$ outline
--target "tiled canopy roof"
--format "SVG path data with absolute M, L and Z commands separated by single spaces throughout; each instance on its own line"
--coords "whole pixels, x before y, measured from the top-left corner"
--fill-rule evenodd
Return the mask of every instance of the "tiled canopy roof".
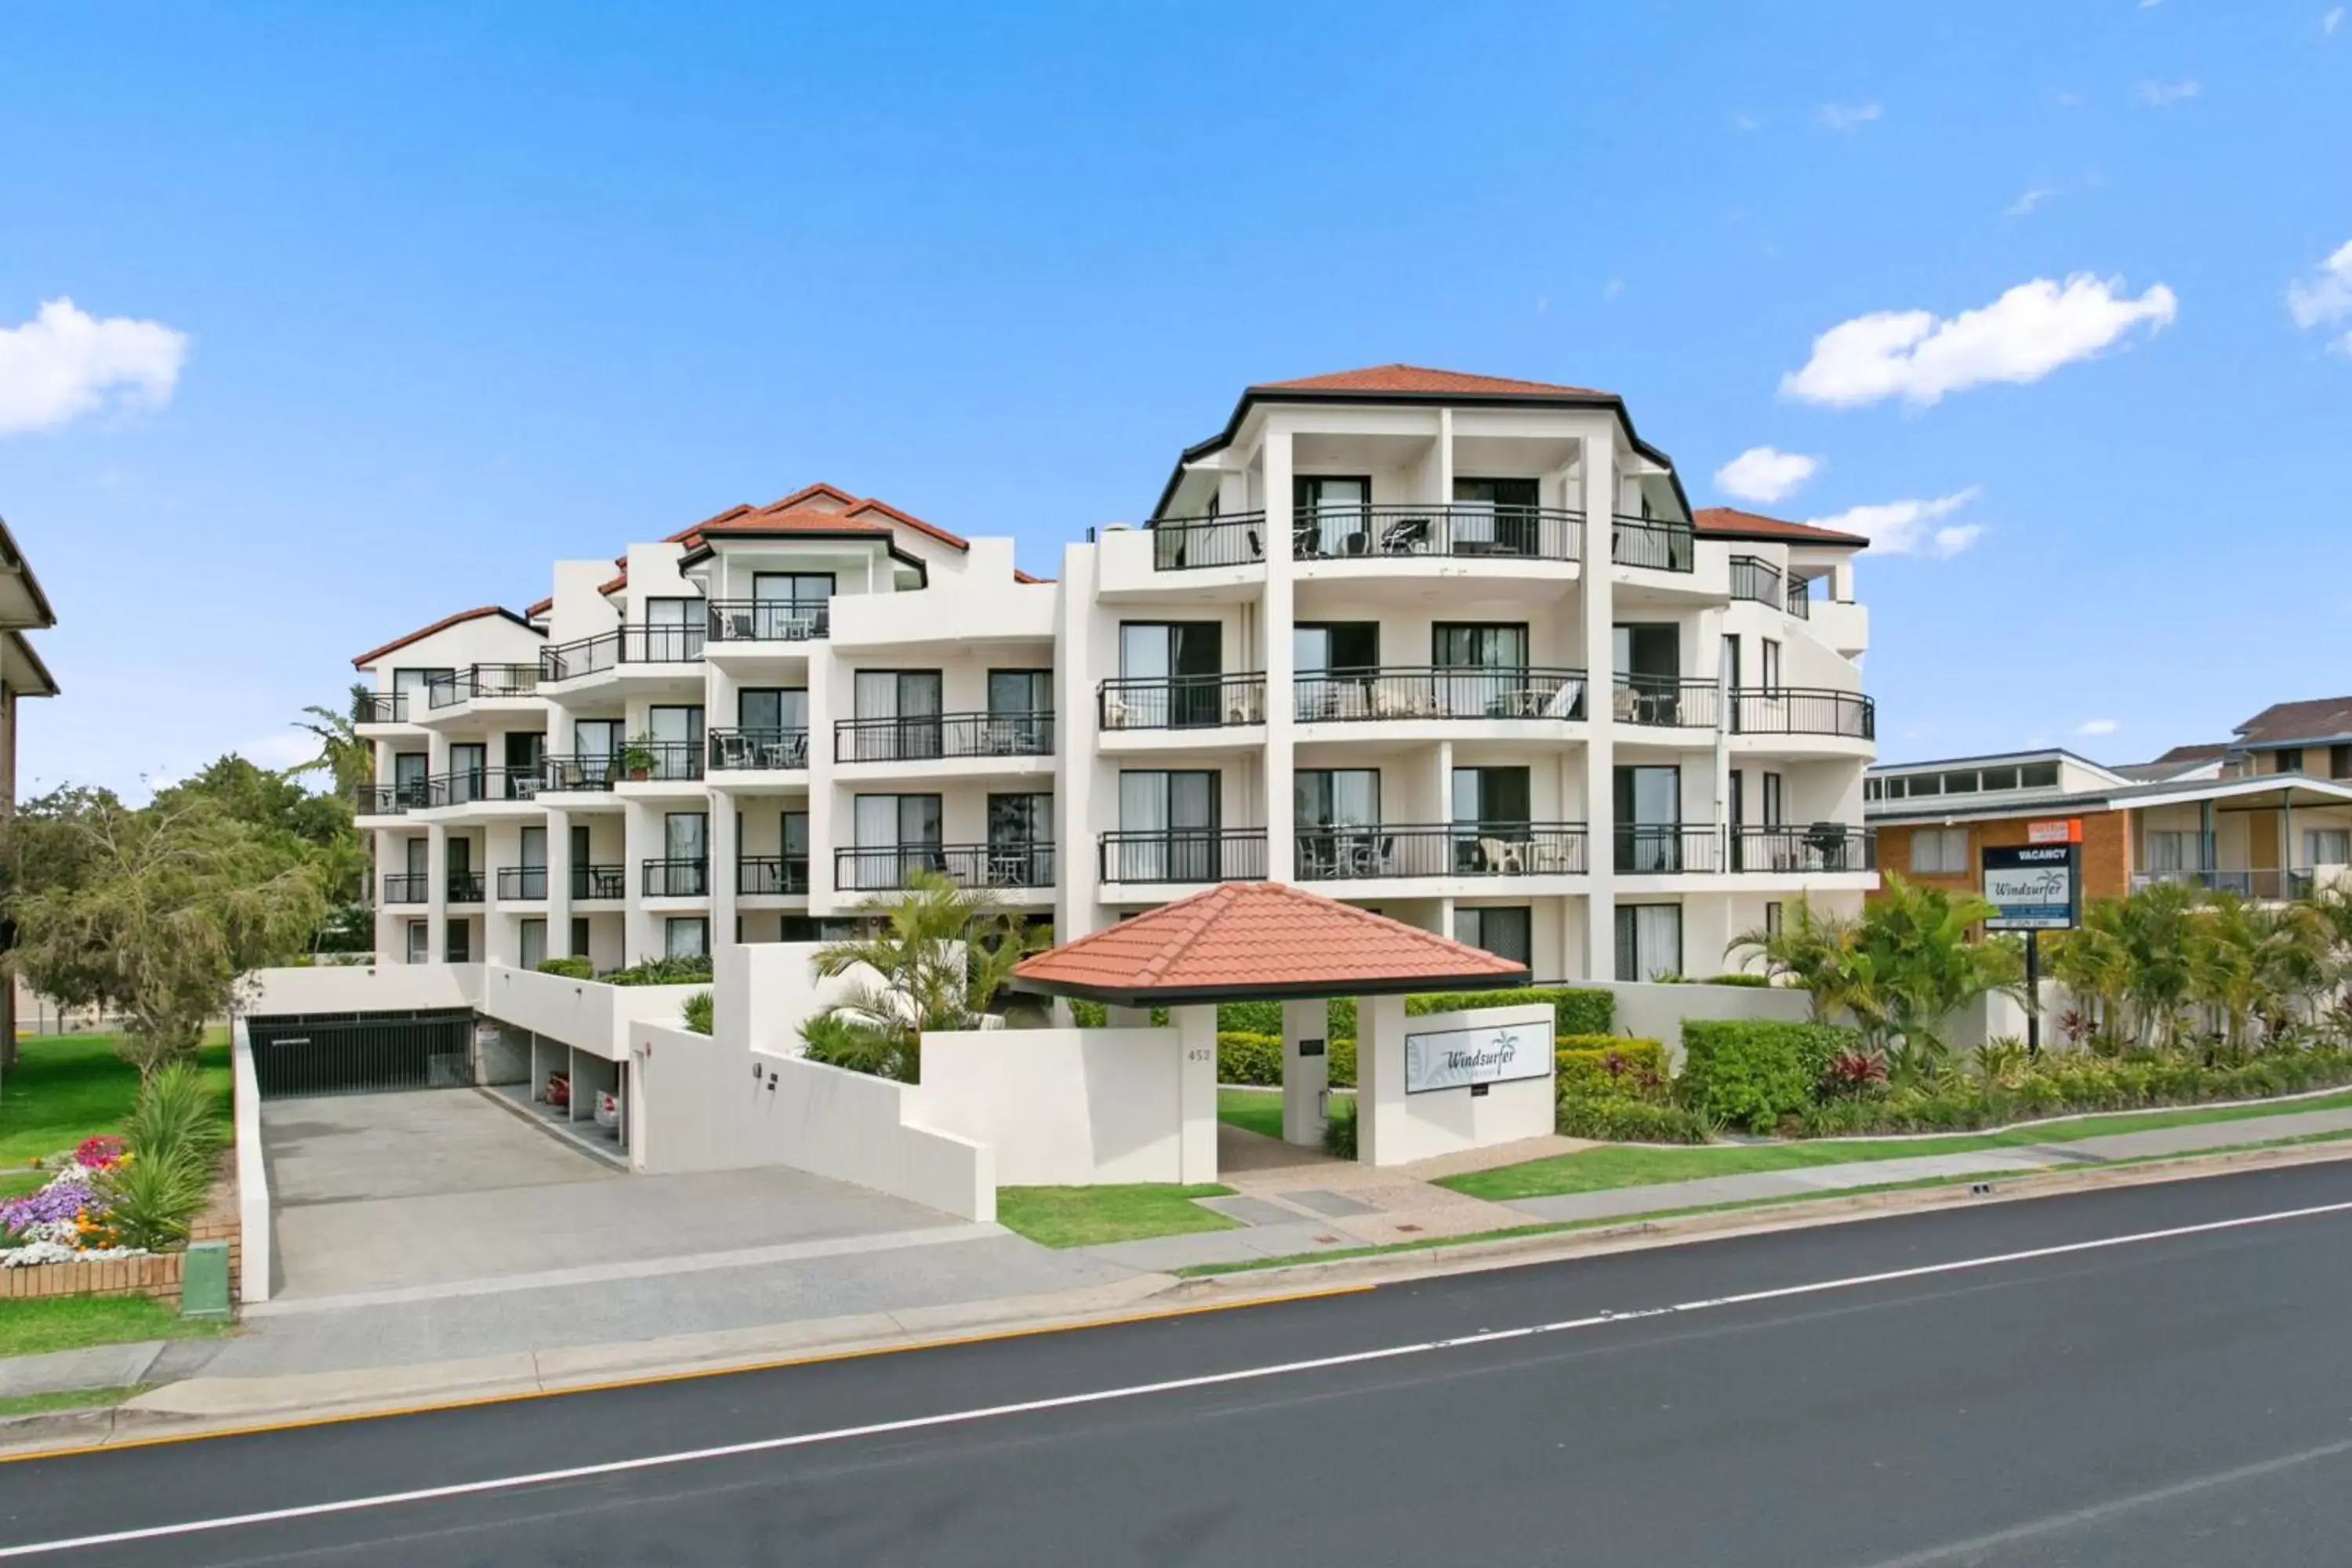
M 1528 976 L 1525 966 L 1485 951 L 1279 882 L 1226 883 L 1024 960 L 1013 971 L 1019 989 L 1135 1005 L 1204 1002 L 1255 996 L 1330 996 L 1522 984 Z
M 1732 508 L 1698 509 L 1692 514 L 1695 530 L 1698 534 L 1780 540 L 1863 547 L 1870 542 L 1866 537 L 1822 528 L 1811 524 L 1776 519 Z
M 1272 391 L 1394 393 L 1411 395 L 1526 395 L 1532 396 L 1610 396 L 1595 389 L 1463 373 L 1397 363 L 1393 363 L 1289 380 L 1258 384 L 1251 390 Z

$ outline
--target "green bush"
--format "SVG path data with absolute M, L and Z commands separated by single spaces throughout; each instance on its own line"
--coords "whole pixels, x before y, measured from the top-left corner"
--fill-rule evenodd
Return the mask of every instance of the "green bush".
M 1678 1106 L 1616 1097 L 1574 1098 L 1562 1094 L 1556 1108 L 1556 1130 L 1561 1135 L 1599 1141 L 1696 1144 L 1710 1142 L 1712 1125 L 1701 1115 Z
M 688 1031 L 709 1036 L 713 1031 L 714 994 L 707 991 L 695 994 L 686 999 L 683 1010 L 685 1028 Z
M 1217 1038 L 1217 1074 L 1220 1083 L 1277 1087 L 1283 1079 L 1284 1055 L 1282 1039 L 1278 1034 L 1220 1030 Z
M 710 983 L 714 975 L 709 959 L 664 957 L 646 960 L 635 965 L 608 972 L 597 978 L 609 984 L 625 986 L 663 985 Z
M 1084 999 L 1071 999 L 1069 1005 L 1075 1026 L 1082 1028 L 1106 1028 L 1108 1022 L 1108 1008 L 1103 1003 Z
M 101 1173 L 92 1185 L 106 1205 L 103 1225 L 116 1245 L 162 1252 L 185 1244 L 192 1221 L 205 1205 L 210 1183 L 210 1163 L 186 1155 L 157 1157 L 136 1153 Z
M 125 1143 L 142 1162 L 159 1164 L 184 1162 L 208 1173 L 221 1141 L 215 1093 L 194 1063 L 181 1060 L 160 1070 L 141 1086 L 122 1126 Z
M 585 956 L 559 956 L 543 959 L 535 966 L 538 973 L 582 980 L 593 978 L 593 965 Z
M 1334 1099 L 1330 1103 L 1322 1139 L 1323 1147 L 1326 1152 L 1338 1159 L 1351 1160 L 1358 1158 L 1358 1130 L 1355 1102 L 1351 1097 L 1346 1100 Z
M 1556 1091 L 1560 1099 L 1629 1099 L 1664 1104 L 1670 1097 L 1672 1083 L 1665 1048 L 1659 1041 L 1604 1036 L 1579 1035 L 1559 1037 L 1555 1046 Z
M 1742 973 L 1724 973 L 1711 977 L 1704 983 L 1710 984 L 1723 986 L 1765 988 L 1771 984 L 1769 978 L 1764 974 Z
M 1679 1086 L 1685 1104 L 1705 1117 L 1765 1132 L 1783 1117 L 1799 1115 L 1814 1105 L 1818 1087 L 1832 1059 L 1842 1052 L 1861 1048 L 1861 1037 L 1856 1030 L 1827 1025 L 1763 1021 L 1685 1019 L 1682 1028 L 1685 1062 Z
M 1470 1009 L 1544 1004 L 1553 1006 L 1555 1014 L 1554 1035 L 1607 1035 L 1613 1026 L 1613 995 L 1608 991 L 1561 987 L 1533 987 L 1482 992 L 1408 996 L 1406 1009 L 1409 1016 Z M 1350 1037 L 1356 1033 L 1352 1026 L 1348 1031 Z

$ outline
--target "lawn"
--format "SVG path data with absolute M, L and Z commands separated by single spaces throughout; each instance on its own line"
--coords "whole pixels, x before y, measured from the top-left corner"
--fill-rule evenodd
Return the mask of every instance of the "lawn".
M 17 1066 L 0 1076 L 0 1166 L 22 1169 L 34 1161 L 71 1147 L 91 1134 L 115 1131 L 129 1110 L 139 1080 L 136 1069 L 115 1054 L 111 1035 L 29 1037 L 21 1040 Z M 229 1052 L 225 1032 L 212 1031 L 197 1057 L 217 1093 L 224 1135 L 229 1131 L 231 1111 Z
M 999 1224 L 1048 1247 L 1058 1248 L 1236 1227 L 1236 1221 L 1192 1202 L 1194 1198 L 1228 1195 L 1232 1189 L 1217 1184 L 1138 1184 L 1083 1186 L 1001 1187 L 997 1194 Z
M 1220 1088 L 1218 1094 L 1218 1116 L 1220 1121 L 1255 1133 L 1278 1140 L 1282 1137 L 1283 1106 L 1281 1089 Z
M 151 1340 L 212 1337 L 231 1332 L 228 1323 L 184 1321 L 172 1303 L 138 1296 L 105 1297 L 71 1296 L 30 1299 L 0 1302 L 0 1358 L 101 1344 Z
M 155 1384 L 133 1384 L 24 1395 L 0 1397 L 0 1417 L 33 1415 L 58 1411 L 76 1411 L 112 1406 L 152 1389 Z

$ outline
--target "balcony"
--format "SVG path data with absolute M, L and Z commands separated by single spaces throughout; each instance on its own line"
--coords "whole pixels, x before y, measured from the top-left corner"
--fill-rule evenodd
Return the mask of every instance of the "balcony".
M 707 731 L 708 766 L 713 772 L 802 770 L 807 768 L 809 734 L 805 729 L 757 728 L 720 728 Z
M 1105 883 L 1188 883 L 1265 879 L 1267 875 L 1267 838 L 1264 828 L 1217 829 L 1168 828 L 1107 832 L 1099 836 L 1099 878 Z
M 479 699 L 534 697 L 541 674 L 540 666 L 524 664 L 476 664 L 443 679 L 431 679 L 426 686 L 428 709 L 437 710 Z
M 2135 891 L 2158 883 L 2175 883 L 2210 892 L 2228 892 L 2246 900 L 2283 901 L 2309 897 L 2320 884 L 2321 871 L 2342 875 L 2342 868 L 2190 868 L 2134 871 L 2130 885 Z
M 1868 872 L 1876 868 L 1874 831 L 1839 822 L 1819 822 L 1806 826 L 1736 826 L 1729 828 L 1730 870 L 1735 873 L 1838 873 Z
M 1295 716 L 1300 723 L 1427 719 L 1529 719 L 1583 720 L 1586 681 L 1583 670 L 1443 667 L 1388 667 L 1302 675 L 1295 679 Z
M 1108 679 L 1102 682 L 1098 695 L 1100 727 L 1107 731 L 1249 726 L 1265 722 L 1265 676 L 1261 673 Z
M 356 692 L 352 704 L 352 721 L 357 725 L 401 723 L 406 721 L 407 692 Z
M 1153 566 L 1156 571 L 1254 564 L 1265 562 L 1265 513 L 1257 511 L 1209 517 L 1158 519 L 1148 525 L 1153 540 Z
M 1638 674 L 1617 676 L 1612 695 L 1614 717 L 1618 722 L 1643 727 L 1714 729 L 1717 724 L 1721 707 L 1719 689 L 1714 680 Z
M 480 872 L 452 872 L 447 876 L 447 902 L 452 905 L 478 904 L 484 902 L 485 879 Z
M 1297 837 L 1296 878 L 1299 881 L 1530 875 L 1578 875 L 1587 871 L 1586 828 L 1582 823 L 1500 824 L 1491 823 L 1335 827 L 1301 826 Z
M 1614 564 L 1677 573 L 1693 573 L 1696 564 L 1695 532 L 1688 523 L 1619 515 L 1612 519 L 1612 560 Z
M 650 858 L 642 862 L 642 889 L 644 896 L 650 898 L 697 898 L 708 896 L 709 890 L 709 862 L 701 858 Z
M 425 805 L 436 808 L 487 803 L 527 803 L 534 800 L 545 784 L 543 765 L 527 768 L 486 767 L 456 771 L 427 779 Z
M 569 869 L 570 897 L 574 901 L 619 901 L 625 897 L 625 868 L 618 864 L 576 864 Z
M 429 780 L 413 779 L 407 782 L 386 785 L 362 785 L 355 790 L 353 801 L 355 813 L 360 816 L 392 816 L 427 806 L 430 799 Z
M 539 679 L 542 681 L 564 681 L 632 664 L 677 664 L 701 659 L 708 630 L 704 625 L 650 626 L 628 626 L 541 650 Z
M 1294 515 L 1294 555 L 1300 561 L 1375 558 L 1452 557 L 1572 561 L 1581 556 L 1583 515 L 1577 511 L 1475 502 L 1435 502 L 1327 506 Z
M 542 865 L 499 868 L 496 875 L 497 894 L 501 901 L 536 901 L 546 900 L 548 886 L 547 868 Z
M 835 885 L 843 891 L 887 891 L 905 889 L 916 870 L 938 871 L 962 887 L 1005 889 L 1049 889 L 1055 883 L 1055 847 L 1050 842 L 1007 841 L 994 844 L 949 845 L 907 845 L 840 848 L 835 851 Z
M 809 858 L 804 855 L 790 856 L 747 856 L 738 858 L 737 893 L 743 896 L 805 896 L 809 891 Z
M 857 763 L 963 758 L 1053 755 L 1055 745 L 1054 716 L 1050 713 L 971 713 L 836 721 L 836 762 Z
M 413 905 L 427 903 L 429 897 L 429 877 L 424 873 L 406 873 L 403 874 L 387 874 L 383 879 L 382 902 L 386 905 Z
M 703 778 L 707 742 L 656 740 L 634 740 L 625 742 L 611 761 L 619 783 L 688 782 Z
M 1614 829 L 1614 867 L 1618 873 L 1641 875 L 1717 872 L 1722 869 L 1722 836 L 1713 825 L 1667 825 L 1627 824 Z
M 1738 689 L 1731 694 L 1731 728 L 1734 733 L 1760 734 L 1822 735 L 1864 741 L 1874 740 L 1874 702 L 1869 696 L 1824 689 L 1778 688 L 1774 689 Z
M 708 640 L 724 643 L 763 642 L 798 643 L 828 637 L 830 626 L 829 601 L 818 599 L 733 599 L 709 601 Z
M 620 773 L 619 758 L 612 752 L 579 752 L 564 754 L 551 754 L 542 758 L 542 789 L 551 792 L 581 793 L 609 792 Z

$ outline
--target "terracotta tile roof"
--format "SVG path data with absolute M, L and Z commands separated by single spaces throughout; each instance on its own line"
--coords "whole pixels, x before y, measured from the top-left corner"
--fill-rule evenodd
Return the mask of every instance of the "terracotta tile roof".
M 870 512 L 877 513 L 930 536 L 956 549 L 969 550 L 969 541 L 872 498 L 866 498 L 850 508 L 847 514 L 853 517 Z
M 2241 743 L 2253 745 L 2290 743 L 2301 740 L 2332 739 L 2352 733 L 2352 696 L 2273 704 L 2235 729 Z
M 1518 963 L 1423 930 L 1278 882 L 1225 883 L 1023 961 L 1014 971 L 1016 984 L 1052 994 L 1147 1004 L 1258 994 L 1341 995 L 1465 986 L 1486 987 L 1525 983 L 1528 971 Z
M 830 534 L 858 533 L 888 537 L 894 531 L 888 523 L 860 520 L 851 513 L 805 510 L 761 509 L 698 525 L 696 532 L 688 542 L 689 545 L 701 542 L 707 536 L 742 533 L 810 532 Z
M 551 610 L 553 600 L 551 596 L 540 600 L 526 607 L 524 614 L 527 617 L 536 617 Z
M 1732 508 L 1700 509 L 1692 513 L 1695 531 L 1701 535 L 1784 540 L 1795 542 L 1809 542 L 1866 546 L 1870 542 L 1866 537 L 1822 528 L 1811 524 L 1776 519 Z
M 721 512 L 665 537 L 664 542 L 688 542 L 704 528 L 749 512 L 754 510 L 747 503 L 740 503 Z
M 496 605 L 485 605 L 455 614 L 357 657 L 352 661 L 354 667 L 363 667 L 405 646 L 460 624 L 490 616 L 503 616 L 520 624 L 525 624 L 522 616 Z M 540 631 L 535 627 L 526 627 L 534 632 Z
M 1316 391 L 1446 395 L 1555 396 L 1608 396 L 1612 395 L 1591 388 L 1467 374 L 1398 363 L 1387 364 L 1290 380 L 1255 384 L 1251 391 Z
M 1049 584 L 1055 580 L 1036 577 L 1015 566 L 1013 573 L 1013 578 L 1016 583 L 1031 584 Z

